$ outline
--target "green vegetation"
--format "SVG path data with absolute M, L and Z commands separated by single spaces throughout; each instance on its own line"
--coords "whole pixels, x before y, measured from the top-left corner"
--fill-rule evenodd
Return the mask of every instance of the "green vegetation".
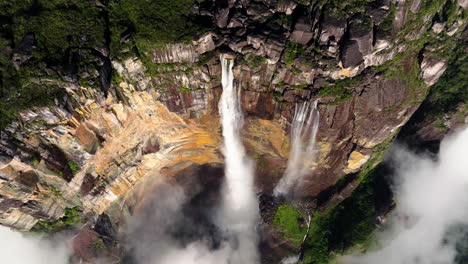
M 37 75 L 33 71 L 33 67 L 22 67 L 17 71 L 12 64 L 2 65 L 0 61 L 0 96 L 2 99 L 0 102 L 0 128 L 4 127 L 16 118 L 18 112 L 35 106 L 45 106 L 53 103 L 53 99 L 62 95 L 63 91 L 58 87 L 52 83 L 48 84 L 31 82 L 29 80 Z
M 102 65 L 100 59 L 102 55 L 97 50 L 110 49 L 110 58 L 123 58 L 130 55 L 146 56 L 148 49 L 154 47 L 161 47 L 169 43 L 189 41 L 194 35 L 203 33 L 205 29 L 198 24 L 197 17 L 190 14 L 191 7 L 200 1 L 190 0 L 162 0 L 158 1 L 136 0 L 111 0 L 100 5 L 92 1 L 70 0 L 0 0 L 1 19 L 0 36 L 0 129 L 15 120 L 20 111 L 37 106 L 45 106 L 53 104 L 55 98 L 61 98 L 65 91 L 56 84 L 62 82 L 63 75 L 75 74 L 79 77 L 77 81 L 84 86 L 99 87 L 100 81 L 99 77 L 89 73 L 100 72 Z M 19 67 L 13 63 L 19 52 L 24 59 Z M 183 70 L 189 72 L 194 70 L 188 67 Z M 54 80 L 45 83 L 45 79 Z
M 385 153 L 389 146 L 393 142 L 394 134 L 374 148 L 374 153 L 370 159 L 356 177 L 359 185 L 348 198 L 338 204 L 332 205 L 323 212 L 316 212 L 313 214 L 310 228 L 304 249 L 304 262 L 308 263 L 325 264 L 329 263 L 334 253 L 342 253 L 354 246 L 361 246 L 365 248 L 369 246 L 372 238 L 372 233 L 375 227 L 374 222 L 376 211 L 376 199 L 375 195 L 379 187 L 375 179 L 378 177 L 377 165 L 382 161 Z M 340 180 L 334 185 L 341 185 Z
M 101 238 L 96 238 L 92 243 L 92 247 L 95 252 L 99 252 L 105 250 L 106 247 L 104 243 Z
M 155 63 L 151 61 L 147 58 L 143 56 L 142 61 L 146 68 L 146 73 L 154 77 L 158 76 L 160 77 L 163 75 L 171 74 L 190 73 L 194 71 L 194 67 L 193 69 L 188 63 Z M 198 67 L 197 65 L 193 65 L 193 66 Z
M 392 28 L 393 23 L 395 19 L 396 13 L 396 5 L 395 3 L 391 3 L 389 12 L 388 12 L 383 20 L 378 26 L 381 29 L 387 31 L 391 30 Z
M 115 0 L 110 2 L 109 7 L 109 16 L 111 27 L 110 29 L 112 38 L 111 51 L 115 55 L 120 53 L 122 49 L 135 47 L 141 56 L 151 47 L 160 48 L 167 44 L 177 42 L 186 42 L 191 40 L 193 35 L 202 33 L 205 30 L 197 24 L 190 13 L 191 7 L 195 4 L 195 0 L 162 0 L 158 1 L 136 0 Z M 132 43 L 128 44 L 122 44 L 120 40 L 130 33 L 132 37 Z
M 36 154 L 32 155 L 32 156 L 30 160 L 30 163 L 34 166 L 40 165 L 39 164 L 41 160 L 41 159 L 40 155 Z
M 89 48 L 99 45 L 103 45 L 105 40 L 104 33 L 104 26 L 105 22 L 100 10 L 92 3 L 86 1 L 72 0 L 38 0 L 34 1 L 26 0 L 11 1 L 3 0 L 0 3 L 0 10 L 6 13 L 6 17 L 7 23 L 2 24 L 5 36 L 12 36 L 12 44 L 17 47 L 27 33 L 34 33 L 37 43 L 37 50 L 34 51 L 34 57 L 48 61 L 63 62 L 64 57 L 69 57 L 73 52 L 80 49 Z
M 335 17 L 339 18 L 343 18 L 348 17 L 359 12 L 364 13 L 366 7 L 369 2 L 372 2 L 369 0 L 350 0 L 346 1 L 338 0 L 330 0 L 332 1 L 327 1 L 327 6 L 330 14 Z
M 461 40 L 454 50 L 448 62 L 448 67 L 438 82 L 431 87 L 429 97 L 431 106 L 427 108 L 427 115 L 435 115 L 439 116 L 443 114 L 455 110 L 459 104 L 468 102 L 468 94 L 466 85 L 468 82 L 468 55 L 464 50 L 466 47 L 466 42 L 464 45 Z
M 246 56 L 242 56 L 239 60 L 239 64 L 245 64 L 251 67 L 258 67 L 266 63 L 266 61 L 264 57 L 255 55 L 248 55 Z
M 62 193 L 53 186 L 51 185 L 49 186 L 52 193 L 57 197 L 61 197 L 62 195 Z
M 334 104 L 338 104 L 351 98 L 352 98 L 352 89 L 356 87 L 361 82 L 361 78 L 359 75 L 358 77 L 350 78 L 343 79 L 338 81 L 334 84 L 326 86 L 319 90 L 319 92 L 320 96 L 325 97 L 334 97 L 337 99 L 332 103 Z
M 284 60 L 286 65 L 289 66 L 293 65 L 296 58 L 305 53 L 305 52 L 302 45 L 297 43 L 291 42 L 289 42 L 286 48 L 284 56 Z
M 290 89 L 299 90 L 303 90 L 307 88 L 308 86 L 308 84 L 302 84 L 298 85 L 293 85 L 289 86 L 292 88 Z
M 366 244 L 370 238 L 374 227 L 374 216 L 375 214 L 373 176 L 370 172 L 366 172 L 367 177 L 362 176 L 363 179 L 358 188 L 354 191 L 352 195 L 339 204 L 329 209 L 322 213 L 316 212 L 312 218 L 309 234 L 305 244 L 304 255 L 304 262 L 308 263 L 327 264 L 332 256 L 330 252 L 343 252 L 353 246 L 361 244 Z
M 305 222 L 306 214 L 297 210 L 293 207 L 289 205 L 284 204 L 279 206 L 274 217 L 273 224 L 280 228 L 280 230 L 284 233 L 286 238 L 292 242 L 297 246 L 301 246 L 300 245 L 307 230 L 307 227 Z
M 65 213 L 63 217 L 53 222 L 39 221 L 33 229 L 35 230 L 33 231 L 44 232 L 57 232 L 71 228 L 73 226 L 79 222 L 80 218 L 81 211 L 79 207 L 75 207 L 71 208 L 67 208 L 65 209 Z
M 311 2 L 311 0 L 293 0 L 294 2 L 300 5 L 309 5 Z
M 104 26 L 104 20 L 100 10 L 91 2 L 72 0 L 38 0 L 34 1 L 26 0 L 11 1 L 1 0 L 0 5 L 2 12 L 2 22 L 0 29 L 0 79 L 0 128 L 4 127 L 16 118 L 18 112 L 36 106 L 44 106 L 52 104 L 54 99 L 63 95 L 64 91 L 53 82 L 39 82 L 34 79 L 47 77 L 48 80 L 60 81 L 60 74 L 52 71 L 45 72 L 45 65 L 68 64 L 74 63 L 79 70 L 93 65 L 82 60 L 92 47 L 105 45 Z M 18 68 L 13 62 L 14 53 L 7 52 L 10 47 L 16 53 L 18 48 L 22 48 L 21 55 L 29 58 Z
M 448 0 L 440 13 L 441 19 L 447 23 L 448 25 L 452 25 L 455 21 L 457 17 L 457 11 L 459 7 L 458 2 L 455 0 Z M 467 14 L 464 12 L 462 12 L 462 16 L 464 16 Z
M 67 164 L 73 174 L 76 174 L 80 169 L 78 165 L 79 164 L 77 164 L 71 160 L 69 159 L 67 159 Z
M 366 169 L 359 174 L 358 178 L 361 179 L 359 187 L 354 191 L 352 195 L 339 204 L 331 207 L 323 212 L 315 212 L 312 217 L 309 233 L 304 245 L 304 263 L 308 263 L 325 264 L 329 263 L 334 253 L 343 253 L 348 249 L 356 245 L 368 245 L 374 228 L 375 206 L 375 196 L 374 171 L 375 161 L 370 161 Z M 283 205 L 279 207 L 274 219 L 274 224 L 279 227 L 285 233 L 286 237 L 298 245 L 300 244 L 306 228 L 304 224 L 300 225 L 306 215 L 295 210 L 292 206 L 287 205 Z
M 183 87 L 179 89 L 181 90 L 180 91 L 187 94 L 190 94 L 191 91 L 192 90 L 187 87 Z

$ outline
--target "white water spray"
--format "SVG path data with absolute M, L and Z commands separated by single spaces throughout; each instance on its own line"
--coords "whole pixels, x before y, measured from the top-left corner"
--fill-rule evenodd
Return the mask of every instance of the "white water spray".
M 394 151 L 393 156 L 397 165 L 395 189 L 395 195 L 397 207 L 389 220 L 389 227 L 378 236 L 379 250 L 369 250 L 364 256 L 346 256 L 341 258 L 338 263 L 359 264 L 454 264 L 455 250 L 454 241 L 460 233 L 454 233 L 450 230 L 457 226 L 468 226 L 468 127 L 462 132 L 447 138 L 442 142 L 438 160 L 435 162 L 429 158 L 417 156 L 404 149 L 398 148 Z
M 295 114 L 293 118 L 291 134 L 291 148 L 290 155 L 285 173 L 283 177 L 275 188 L 274 193 L 275 196 L 287 194 L 307 173 L 311 169 L 311 165 L 315 160 L 316 153 L 315 146 L 316 139 L 319 123 L 319 112 L 317 108 L 317 101 L 313 102 L 314 103 L 305 102 L 300 105 L 296 105 Z
M 222 123 L 224 143 L 225 169 L 225 174 L 226 180 L 223 192 L 223 206 L 221 210 L 220 223 L 220 227 L 225 229 L 231 238 L 230 242 L 233 249 L 228 263 L 237 264 L 253 264 L 258 263 L 257 240 L 256 225 L 259 218 L 258 203 L 254 190 L 254 174 L 253 161 L 247 157 L 240 135 L 240 130 L 243 125 L 243 117 L 239 95 L 240 92 L 234 84 L 233 69 L 233 62 L 221 57 L 222 73 L 222 83 L 223 91 L 219 105 L 219 110 Z

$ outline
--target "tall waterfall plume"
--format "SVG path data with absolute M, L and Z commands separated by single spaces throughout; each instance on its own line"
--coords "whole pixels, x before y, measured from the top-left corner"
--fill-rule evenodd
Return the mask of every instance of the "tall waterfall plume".
M 223 91 L 219 105 L 219 109 L 222 125 L 222 132 L 224 140 L 225 172 L 226 181 L 224 185 L 223 195 L 224 194 L 220 218 L 220 227 L 224 228 L 230 238 L 231 247 L 235 248 L 233 249 L 228 263 L 237 264 L 246 263 L 253 264 L 258 263 L 257 240 L 256 225 L 259 218 L 258 205 L 258 201 L 254 189 L 254 165 L 252 160 L 247 157 L 246 152 L 241 140 L 240 130 L 243 125 L 243 117 L 239 95 L 241 91 L 234 85 L 233 66 L 233 62 L 221 57 L 222 73 L 222 83 Z
M 317 101 L 312 102 L 305 102 L 299 105 L 296 105 L 295 113 L 293 119 L 291 131 L 291 147 L 290 154 L 286 170 L 284 175 L 274 190 L 274 194 L 275 196 L 288 194 L 291 190 L 304 176 L 311 168 L 311 164 L 315 161 L 316 152 L 315 145 L 319 122 L 319 112 L 317 108 Z

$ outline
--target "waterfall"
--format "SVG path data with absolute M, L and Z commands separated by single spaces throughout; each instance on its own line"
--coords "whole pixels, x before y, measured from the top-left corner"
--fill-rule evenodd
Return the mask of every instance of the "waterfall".
M 275 196 L 287 194 L 303 177 L 310 169 L 312 164 L 315 160 L 316 153 L 315 146 L 316 139 L 319 123 L 319 112 L 317 108 L 317 101 L 312 102 L 305 102 L 299 105 L 296 105 L 295 113 L 293 119 L 291 133 L 291 146 L 290 155 L 285 173 L 279 183 L 274 190 Z
M 223 91 L 219 105 L 219 109 L 222 126 L 222 133 L 224 140 L 225 174 L 226 179 L 223 191 L 223 203 L 220 218 L 220 227 L 224 228 L 230 238 L 230 245 L 234 248 L 229 259 L 229 263 L 236 264 L 243 264 L 247 263 L 251 264 L 258 263 L 257 241 L 256 224 L 259 218 L 258 203 L 256 195 L 254 191 L 254 165 L 252 160 L 248 158 L 240 137 L 240 131 L 243 125 L 243 117 L 240 100 L 240 90 L 234 85 L 233 66 L 233 62 L 221 57 L 222 73 L 222 83 Z

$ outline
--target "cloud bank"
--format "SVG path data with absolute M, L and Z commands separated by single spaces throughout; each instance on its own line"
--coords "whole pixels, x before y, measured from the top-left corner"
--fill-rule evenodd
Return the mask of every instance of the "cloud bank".
M 70 252 L 69 253 L 65 240 L 52 242 L 52 241 L 36 237 L 28 237 L 16 231 L 14 231 L 6 227 L 0 226 L 0 255 L 1 263 L 16 264 L 63 264 L 67 263 Z
M 379 249 L 371 250 L 363 256 L 347 256 L 340 259 L 338 263 L 359 264 L 444 264 L 455 263 L 455 242 L 463 232 L 452 232 L 458 228 L 468 226 L 468 128 L 448 138 L 442 142 L 438 160 L 434 161 L 427 157 L 417 156 L 400 146 L 395 148 L 392 158 L 396 167 L 396 173 L 394 181 L 394 193 L 397 206 L 389 220 L 386 230 L 378 235 Z

